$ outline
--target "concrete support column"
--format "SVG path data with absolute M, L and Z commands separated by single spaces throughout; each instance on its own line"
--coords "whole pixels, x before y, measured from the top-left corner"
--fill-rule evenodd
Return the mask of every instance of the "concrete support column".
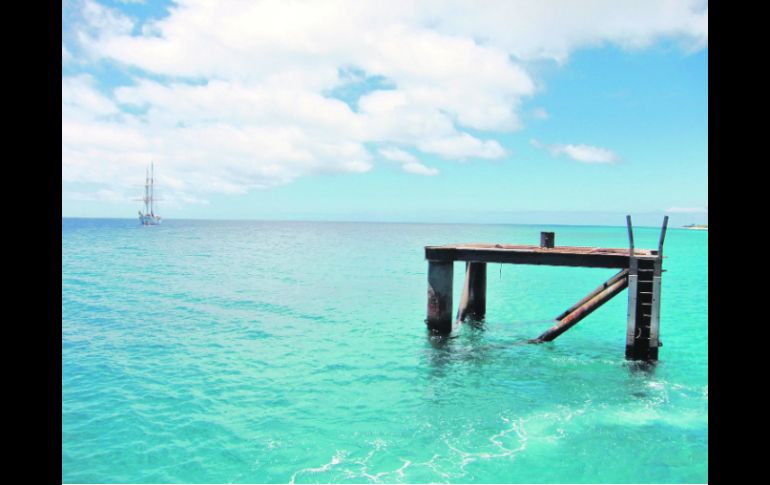
M 486 309 L 486 286 L 487 267 L 486 263 L 480 262 L 466 262 L 466 270 L 465 281 L 457 317 L 461 321 L 468 317 L 479 320 L 484 318 Z
M 659 335 L 660 289 L 660 257 L 657 261 L 641 260 L 631 257 L 629 272 L 629 292 L 628 315 L 626 346 L 626 359 L 634 360 L 654 361 L 658 359 Z
M 663 345 L 660 340 L 660 316 L 661 294 L 662 258 L 662 256 L 656 261 L 653 280 L 652 293 L 650 331 L 650 359 L 654 360 L 658 360 L 658 348 Z
M 629 262 L 628 302 L 627 315 L 626 349 L 625 354 L 626 359 L 631 360 L 638 359 L 638 344 L 637 340 L 640 334 L 640 328 L 638 328 L 637 321 L 639 289 L 638 260 L 632 256 Z
M 428 294 L 427 317 L 426 323 L 431 331 L 442 334 L 449 334 L 452 329 L 452 300 L 453 278 L 453 262 L 433 261 L 429 260 L 428 275 Z

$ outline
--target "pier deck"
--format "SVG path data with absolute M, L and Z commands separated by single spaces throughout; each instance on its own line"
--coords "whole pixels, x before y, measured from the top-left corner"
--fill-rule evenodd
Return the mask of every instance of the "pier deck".
M 494 244 L 486 243 L 460 243 L 437 246 L 425 246 L 425 256 L 427 260 L 449 262 L 457 261 L 562 266 L 613 268 L 630 268 L 629 248 L 609 248 L 558 246 L 551 248 L 529 245 Z M 634 249 L 634 257 L 641 260 L 647 259 L 654 260 L 658 257 L 656 250 Z

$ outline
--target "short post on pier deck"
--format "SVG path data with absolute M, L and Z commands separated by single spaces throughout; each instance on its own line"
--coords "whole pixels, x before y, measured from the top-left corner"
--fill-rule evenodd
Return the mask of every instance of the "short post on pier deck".
M 453 262 L 449 261 L 435 261 L 429 260 L 428 271 L 428 294 L 427 317 L 426 323 L 431 331 L 442 334 L 447 334 L 451 333 L 452 327 L 452 300 L 453 278 Z
M 541 239 L 540 246 L 544 248 L 554 248 L 555 244 L 555 232 L 541 232 Z
M 466 262 L 466 270 L 465 281 L 458 311 L 457 320 L 462 322 L 465 318 L 470 317 L 479 320 L 484 318 L 486 309 L 486 299 L 487 265 L 483 262 Z

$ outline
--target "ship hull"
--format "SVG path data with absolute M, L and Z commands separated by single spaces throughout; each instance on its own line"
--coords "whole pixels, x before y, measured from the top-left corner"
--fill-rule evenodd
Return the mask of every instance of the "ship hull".
M 161 219 L 159 216 L 145 215 L 140 215 L 139 218 L 141 224 L 146 226 L 151 225 L 158 225 L 161 223 Z

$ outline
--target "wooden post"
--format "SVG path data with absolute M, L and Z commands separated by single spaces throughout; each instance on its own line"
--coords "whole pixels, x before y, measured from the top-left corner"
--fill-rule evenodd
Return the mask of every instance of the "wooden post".
M 484 317 L 486 309 L 486 263 L 480 262 L 466 262 L 466 270 L 465 281 L 457 316 L 457 320 L 461 321 L 468 317 L 480 320 Z
M 541 239 L 540 246 L 544 248 L 554 248 L 555 242 L 555 232 L 541 232 Z
M 668 217 L 667 214 L 664 218 L 663 224 L 659 241 L 658 252 L 658 257 L 661 258 L 663 253 L 663 245 L 664 243 L 667 226 L 668 221 Z
M 629 244 L 630 248 L 629 252 L 629 256 L 633 258 L 634 254 L 634 245 L 633 234 L 631 216 L 627 214 L 627 226 L 629 238 Z
M 453 262 L 429 261 L 428 274 L 428 295 L 427 316 L 426 323 L 431 331 L 442 334 L 447 334 L 451 333 L 452 327 L 452 300 L 453 278 Z

